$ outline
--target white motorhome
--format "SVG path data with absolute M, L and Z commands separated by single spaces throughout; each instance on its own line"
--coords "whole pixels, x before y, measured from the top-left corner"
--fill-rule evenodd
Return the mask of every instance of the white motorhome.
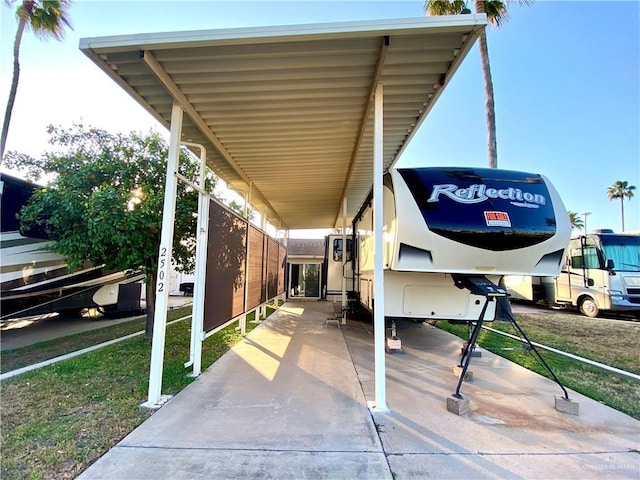
M 384 218 L 383 231 L 385 299 L 385 316 L 394 318 L 439 319 L 470 321 L 478 319 L 484 306 L 484 297 L 476 295 L 454 283 L 455 274 L 483 276 L 498 286 L 505 275 L 558 275 L 571 229 L 566 211 L 557 192 L 546 178 L 538 174 L 483 168 L 431 168 L 393 168 L 384 178 L 383 198 Z M 354 256 L 352 288 L 365 308 L 374 310 L 373 203 L 368 198 L 353 221 Z M 496 302 L 491 302 L 483 316 L 488 320 L 495 318 Z M 328 263 L 334 260 L 328 248 Z M 334 259 L 336 264 L 345 264 L 343 260 Z
M 591 234 L 578 236 L 571 239 L 568 245 L 561 272 L 556 276 L 539 277 L 523 276 L 506 277 L 505 283 L 511 296 L 515 299 L 546 303 L 550 305 L 572 306 L 577 308 L 586 316 L 595 317 L 602 311 L 640 315 L 640 234 L 616 234 L 609 230 L 601 230 Z
M 27 181 L 2 173 L 0 177 L 0 312 L 0 319 L 4 320 L 18 317 L 57 312 L 76 313 L 88 308 L 111 314 L 136 313 L 141 311 L 141 286 L 142 274 L 111 270 L 86 264 L 76 271 L 70 269 L 65 258 L 49 249 L 49 239 L 45 233 L 33 231 L 22 234 L 16 215 L 29 199 L 37 187 Z

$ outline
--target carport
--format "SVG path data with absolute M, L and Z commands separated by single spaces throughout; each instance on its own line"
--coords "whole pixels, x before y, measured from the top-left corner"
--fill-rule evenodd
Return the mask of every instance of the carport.
M 376 21 L 145 34 L 81 39 L 80 49 L 171 132 L 161 252 L 171 252 L 176 181 L 175 168 L 181 143 L 192 149 L 228 185 L 280 230 L 346 227 L 373 189 L 376 245 L 375 288 L 375 410 L 386 411 L 385 368 L 384 290 L 382 256 L 382 173 L 397 161 L 487 23 L 483 14 Z M 148 405 L 160 404 L 167 297 L 167 290 L 157 293 Z M 159 279 L 168 276 L 169 261 L 158 273 Z

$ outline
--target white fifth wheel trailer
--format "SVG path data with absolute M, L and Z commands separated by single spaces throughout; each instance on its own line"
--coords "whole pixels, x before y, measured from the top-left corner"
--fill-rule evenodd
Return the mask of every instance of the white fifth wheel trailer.
M 504 275 L 558 275 L 571 230 L 568 215 L 556 190 L 544 176 L 530 173 L 484 168 L 393 168 L 385 175 L 383 193 L 383 231 L 385 307 L 385 317 L 400 318 L 474 321 L 483 316 L 487 320 L 495 319 L 498 301 L 485 304 L 485 295 L 474 294 L 459 281 L 461 277 L 485 278 L 495 285 L 500 285 Z M 362 207 L 353 222 L 355 252 L 354 259 L 354 289 L 362 305 L 370 311 L 374 306 L 373 211 L 372 202 L 369 198 Z

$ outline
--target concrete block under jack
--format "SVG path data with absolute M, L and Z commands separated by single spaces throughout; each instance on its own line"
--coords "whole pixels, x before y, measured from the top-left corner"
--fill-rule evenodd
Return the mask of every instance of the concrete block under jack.
M 455 397 L 452 393 L 447 399 L 447 410 L 452 413 L 460 416 L 466 414 L 469 409 L 469 400 L 464 398 Z
M 453 368 L 453 373 L 456 378 L 460 378 L 461 374 L 462 376 L 463 367 L 456 364 Z M 472 381 L 473 379 L 473 371 L 469 370 L 468 369 L 465 373 L 465 377 L 464 377 L 463 381 Z
M 570 399 L 565 399 L 563 396 L 557 395 L 555 397 L 555 406 L 556 410 L 564 413 L 568 413 L 574 415 L 579 415 L 579 403 L 575 401 Z
M 401 353 L 403 352 L 402 348 L 402 344 L 400 339 L 396 337 L 391 337 L 393 338 L 387 338 L 386 341 L 385 349 L 386 353 Z
M 471 356 L 472 358 L 476 357 L 477 358 L 481 358 L 482 356 L 482 351 L 476 348 L 471 352 Z M 464 341 L 461 350 L 462 354 L 467 346 L 468 346 L 468 342 Z

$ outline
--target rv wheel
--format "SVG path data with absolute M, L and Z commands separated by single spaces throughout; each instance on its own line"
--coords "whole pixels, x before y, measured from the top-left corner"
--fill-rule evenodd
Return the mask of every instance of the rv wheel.
M 597 305 L 592 298 L 587 296 L 582 299 L 579 307 L 582 314 L 589 317 L 594 318 L 598 316 L 599 310 Z

